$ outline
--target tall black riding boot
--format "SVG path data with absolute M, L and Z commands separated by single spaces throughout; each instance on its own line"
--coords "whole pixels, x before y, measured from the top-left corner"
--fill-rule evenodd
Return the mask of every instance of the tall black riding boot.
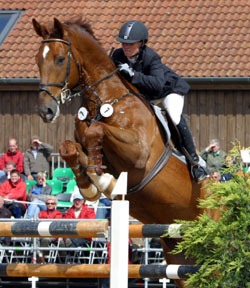
M 184 116 L 182 114 L 180 123 L 176 126 L 178 129 L 181 136 L 182 144 L 183 148 L 184 147 L 183 151 L 191 167 L 191 174 L 195 181 L 199 183 L 207 177 L 207 174 L 204 168 L 199 165 L 199 157 L 196 152 L 196 148 L 188 125 Z

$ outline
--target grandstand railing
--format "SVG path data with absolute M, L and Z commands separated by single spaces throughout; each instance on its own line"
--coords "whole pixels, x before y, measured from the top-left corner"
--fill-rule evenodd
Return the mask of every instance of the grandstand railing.
M 51 174 L 53 175 L 54 170 L 57 168 L 66 168 L 67 166 L 66 162 L 64 161 L 59 153 L 52 153 L 50 157 L 51 159 Z

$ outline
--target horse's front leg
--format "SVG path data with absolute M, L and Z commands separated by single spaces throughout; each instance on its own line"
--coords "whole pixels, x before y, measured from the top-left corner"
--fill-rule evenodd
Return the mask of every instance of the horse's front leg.
M 116 180 L 113 175 L 107 173 L 103 173 L 102 158 L 101 149 L 105 147 L 105 155 L 109 160 L 114 159 L 113 164 L 116 162 L 120 162 L 118 166 L 120 166 L 122 161 L 125 170 L 128 170 L 129 168 L 144 169 L 149 156 L 149 148 L 146 141 L 142 141 L 142 138 L 132 129 L 123 129 L 100 122 L 94 122 L 85 132 L 86 142 L 88 149 L 88 163 L 87 174 L 100 191 L 109 197 L 114 187 Z
M 116 183 L 116 180 L 114 176 L 108 173 L 103 173 L 103 169 L 107 168 L 102 164 L 102 158 L 103 156 L 101 152 L 102 148 L 101 144 L 102 142 L 100 138 L 98 137 L 90 137 L 87 142 L 88 144 L 88 161 L 87 174 L 100 192 L 104 194 L 109 198 L 111 198 L 111 194 Z
M 99 199 L 101 193 L 100 192 L 94 184 L 92 184 L 87 174 L 86 175 L 86 170 L 88 163 L 88 159 L 86 155 L 82 150 L 81 144 L 67 140 L 59 146 L 59 151 L 62 157 L 66 162 L 68 166 L 72 169 L 75 175 L 77 184 L 82 195 L 89 201 L 94 201 L 98 199 Z

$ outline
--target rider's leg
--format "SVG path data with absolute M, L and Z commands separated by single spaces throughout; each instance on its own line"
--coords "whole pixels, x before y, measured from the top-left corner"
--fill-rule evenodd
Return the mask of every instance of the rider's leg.
M 197 182 L 201 181 L 207 177 L 206 171 L 198 164 L 199 158 L 196 152 L 196 148 L 188 125 L 182 113 L 184 104 L 184 96 L 177 94 L 173 93 L 170 94 L 163 100 L 162 105 L 168 112 L 171 118 L 178 129 L 182 140 L 182 144 L 189 154 L 194 165 L 192 165 L 192 175 Z
M 202 168 L 199 164 L 199 157 L 196 152 L 196 148 L 193 141 L 193 137 L 192 136 L 188 125 L 184 116 L 182 115 L 181 114 L 181 119 L 179 125 L 178 123 L 177 127 L 181 135 L 182 141 L 184 147 L 188 152 L 193 162 L 191 168 L 192 166 L 191 171 L 195 180 L 199 182 L 203 180 L 207 177 L 207 174 L 203 167 Z
M 172 120 L 176 126 L 180 123 L 181 117 L 183 111 L 184 103 L 184 96 L 175 93 L 171 93 L 164 98 L 161 104 L 164 109 L 167 110 Z

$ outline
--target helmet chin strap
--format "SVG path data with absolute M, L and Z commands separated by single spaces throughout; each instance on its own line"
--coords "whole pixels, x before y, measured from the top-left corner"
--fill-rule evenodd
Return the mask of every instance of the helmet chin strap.
M 136 54 L 130 57 L 126 57 L 132 62 L 136 60 L 134 59 L 138 60 L 135 58 L 138 58 L 140 56 L 143 49 L 145 45 L 145 41 L 141 41 L 141 46 L 140 44 L 139 50 Z
M 142 53 L 145 46 L 146 41 L 145 43 L 145 41 L 140 41 L 142 42 L 139 48 L 139 52 L 135 55 L 137 55 L 137 61 L 139 58 L 139 61 L 142 57 Z

